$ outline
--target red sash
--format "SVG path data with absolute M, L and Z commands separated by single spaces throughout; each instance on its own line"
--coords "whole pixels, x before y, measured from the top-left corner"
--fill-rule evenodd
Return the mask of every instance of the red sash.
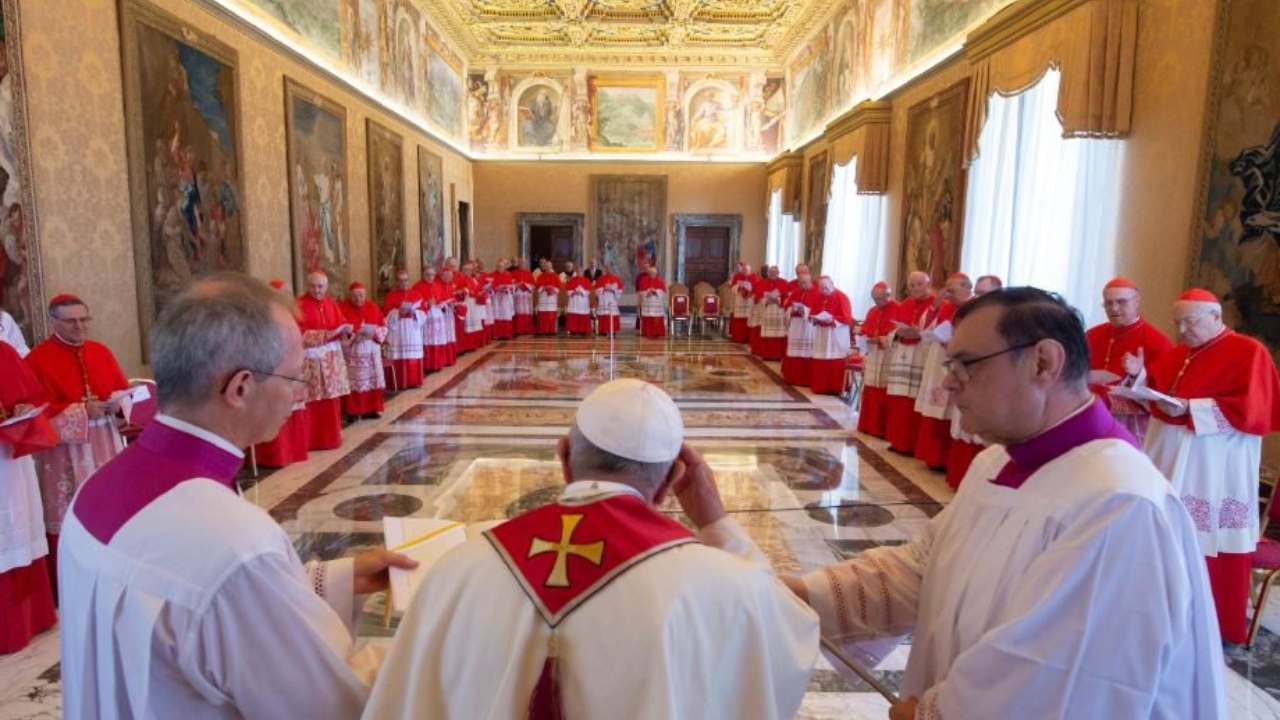
M 565 501 L 551 504 L 519 516 L 484 533 L 545 621 L 554 628 L 570 614 L 615 579 L 644 561 L 666 550 L 697 541 L 683 525 L 660 514 L 635 495 L 615 493 L 603 496 L 592 496 L 581 502 Z

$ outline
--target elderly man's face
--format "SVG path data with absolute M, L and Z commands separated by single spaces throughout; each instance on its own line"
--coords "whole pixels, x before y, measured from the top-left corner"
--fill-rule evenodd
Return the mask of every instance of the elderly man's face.
M 430 266 L 424 267 L 422 275 L 425 282 L 429 282 L 433 281 L 436 275 L 436 271 L 434 267 Z
M 1034 347 L 1018 352 L 1004 352 L 1009 346 L 997 330 L 997 324 L 1005 309 L 993 306 L 979 309 L 956 325 L 954 334 L 946 349 L 950 367 L 944 376 L 943 387 L 950 393 L 951 399 L 961 414 L 961 426 L 966 432 L 978 435 L 990 443 L 1014 442 L 1025 437 L 1027 427 L 1035 416 L 1036 408 L 1043 406 L 1044 389 L 1033 382 L 1035 359 Z
M 802 288 L 809 289 L 812 285 L 812 279 L 811 275 L 807 271 L 803 274 L 799 274 L 797 278 L 799 284 Z
M 363 305 L 367 297 L 367 290 L 360 288 L 351 291 L 351 299 L 353 304 L 358 307 Z
M 802 275 L 806 275 L 810 274 L 810 268 L 805 264 L 801 263 L 796 266 L 795 270 L 797 278 Z
M 930 289 L 931 282 L 928 276 L 922 273 L 914 273 L 909 277 L 908 284 L 908 292 L 911 297 L 918 300 L 927 297 Z
M 410 279 L 408 273 L 398 273 L 396 277 L 397 288 L 401 290 L 407 290 L 410 285 Z
M 1109 322 L 1116 327 L 1124 327 L 1132 324 L 1138 320 L 1140 309 L 1140 298 L 1138 292 L 1132 288 L 1111 288 L 1103 290 L 1103 306 Z
M 451 283 L 453 280 L 453 270 L 446 266 L 440 273 L 440 280 L 446 283 Z
M 89 330 L 92 319 L 87 306 L 80 304 L 72 304 L 59 307 L 52 311 L 51 316 L 52 324 L 59 337 L 71 344 L 76 345 L 82 344 L 89 338 Z
M 882 307 L 887 304 L 889 297 L 889 292 L 887 288 L 883 287 L 878 287 L 873 290 L 871 295 L 874 303 L 877 307 Z
M 1204 303 L 1178 302 L 1174 306 L 1174 319 L 1178 332 L 1180 342 L 1192 348 L 1198 347 L 1215 338 L 1224 328 L 1219 310 L 1206 308 Z
M 307 285 L 308 294 L 315 300 L 323 300 L 328 290 L 328 277 L 322 274 L 313 274 L 308 276 Z
M 776 266 L 774 266 L 769 269 L 769 273 L 768 277 L 771 279 L 779 279 L 779 268 Z
M 834 290 L 834 285 L 832 280 L 828 279 L 822 279 L 819 283 L 820 293 L 825 296 L 829 296 L 833 294 Z
M 646 270 L 647 274 L 651 277 L 656 276 L 657 272 L 656 267 L 651 265 Z
M 954 279 L 947 282 L 946 289 L 947 295 L 954 303 L 961 304 L 972 298 L 973 294 L 972 289 L 968 281 L 963 279 Z

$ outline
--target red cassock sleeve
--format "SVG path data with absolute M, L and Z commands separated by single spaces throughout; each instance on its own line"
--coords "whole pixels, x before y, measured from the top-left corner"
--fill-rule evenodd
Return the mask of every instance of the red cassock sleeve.
M 864 321 L 858 334 L 869 337 L 875 337 L 880 320 L 881 308 L 877 306 L 873 306 L 868 312 Z
M 1204 349 L 1202 357 L 1193 357 L 1179 379 L 1178 374 L 1187 358 L 1188 348 L 1180 345 L 1161 357 L 1152 374 L 1152 386 L 1157 390 L 1185 399 L 1213 399 L 1228 421 L 1237 431 L 1261 436 L 1280 431 L 1280 376 L 1267 348 L 1251 337 L 1228 331 L 1230 335 Z M 1188 415 L 1173 418 L 1166 416 L 1154 402 L 1151 406 L 1152 413 L 1167 423 L 1185 425 L 1188 421 Z

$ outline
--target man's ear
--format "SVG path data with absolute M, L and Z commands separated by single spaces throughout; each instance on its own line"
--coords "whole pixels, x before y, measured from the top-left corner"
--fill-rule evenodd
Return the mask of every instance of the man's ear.
M 665 501 L 667 496 L 674 488 L 678 487 L 686 472 L 686 466 L 684 462 L 677 458 L 673 463 L 666 476 L 655 492 L 652 501 L 653 506 L 658 506 Z
M 1055 340 L 1043 340 L 1036 345 L 1036 373 L 1038 377 L 1050 383 L 1055 383 L 1060 379 L 1065 366 L 1066 352 L 1062 344 Z
M 220 394 L 223 402 L 232 407 L 243 408 L 246 404 L 249 391 L 249 384 L 254 376 L 250 370 L 240 370 L 233 374 L 228 380 Z
M 560 438 L 557 444 L 556 454 L 561 464 L 561 469 L 565 484 L 569 484 L 573 482 L 570 461 L 570 443 L 567 435 Z

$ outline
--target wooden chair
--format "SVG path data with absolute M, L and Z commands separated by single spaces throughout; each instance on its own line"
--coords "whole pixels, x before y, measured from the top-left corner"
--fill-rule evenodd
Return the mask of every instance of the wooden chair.
M 1280 512 L 1275 506 L 1276 497 L 1280 488 L 1280 481 L 1274 479 L 1271 485 L 1271 492 L 1265 504 L 1260 520 L 1260 539 L 1251 557 L 1252 570 L 1255 574 L 1261 572 L 1265 573 L 1262 582 L 1254 591 L 1253 613 L 1246 640 L 1246 647 L 1250 648 L 1255 640 L 1270 591 L 1275 581 L 1280 575 L 1280 543 L 1266 537 L 1265 533 L 1274 512 Z
M 398 393 L 400 390 L 395 365 L 390 356 L 390 346 L 384 342 L 381 346 L 382 367 L 385 375 L 389 372 L 392 383 L 392 391 Z
M 731 313 L 734 306 L 734 294 L 732 286 L 728 280 L 718 288 L 718 294 L 723 314 Z M 724 321 L 722 324 L 722 335 L 728 336 L 729 321 Z
M 841 397 L 846 403 L 856 410 L 859 402 L 864 380 L 863 372 L 865 365 L 864 357 L 854 349 L 846 359 L 844 390 Z

